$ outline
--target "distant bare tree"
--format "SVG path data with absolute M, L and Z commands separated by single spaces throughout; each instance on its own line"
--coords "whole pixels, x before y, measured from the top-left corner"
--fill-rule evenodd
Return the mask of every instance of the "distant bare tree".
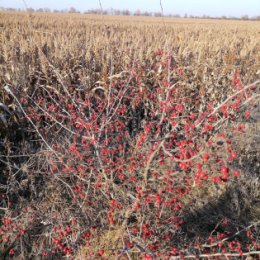
M 27 11 L 30 12 L 34 12 L 36 11 L 32 8 L 27 8 Z
M 139 9 L 135 11 L 134 14 L 136 16 L 140 16 L 141 15 L 141 11 Z
M 155 12 L 154 15 L 156 17 L 161 17 L 162 15 L 162 13 L 160 12 Z
M 127 10 L 123 10 L 122 13 L 123 15 L 128 16 L 131 14 L 129 10 L 125 9 Z
M 44 9 L 42 8 L 40 8 L 35 11 L 37 12 L 44 12 Z
M 150 12 L 146 11 L 145 11 L 141 14 L 144 16 L 152 16 L 152 14 Z
M 118 16 L 121 15 L 121 11 L 119 10 L 114 10 L 114 15 Z
M 69 12 L 70 13 L 77 13 L 78 12 L 75 7 L 70 7 Z
M 43 7 L 43 12 L 48 13 L 52 12 L 51 11 L 51 9 L 46 7 L 44 9 Z
M 248 15 L 244 15 L 240 18 L 243 20 L 249 20 L 249 16 Z

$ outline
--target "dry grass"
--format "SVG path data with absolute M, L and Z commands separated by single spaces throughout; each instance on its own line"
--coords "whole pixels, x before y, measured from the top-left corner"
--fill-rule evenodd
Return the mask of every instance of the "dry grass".
M 256 78 L 256 74 L 260 69 L 260 63 L 259 22 L 255 21 L 192 20 L 188 19 L 117 17 L 103 17 L 90 15 L 34 14 L 30 15 L 24 14 L 18 14 L 2 13 L 0 20 L 2 30 L 0 34 L 1 44 L 1 80 L 11 81 L 19 77 L 32 77 L 38 69 L 47 72 L 48 66 L 39 49 L 42 49 L 51 63 L 61 74 L 66 82 L 84 84 L 93 84 L 92 79 L 105 80 L 109 73 L 119 72 L 132 65 L 133 61 L 150 61 L 153 57 L 153 53 L 159 48 L 173 53 L 177 60 L 179 65 L 186 68 L 189 81 L 203 89 L 210 84 L 225 86 L 229 82 L 225 77 L 236 70 L 242 72 L 244 83 L 251 82 Z M 92 67 L 88 69 L 80 65 L 91 62 Z M 25 71 L 30 75 L 23 75 Z
M 123 248 L 122 237 L 123 239 L 123 232 L 121 227 L 120 226 L 116 226 L 111 228 L 111 229 L 107 231 L 89 246 L 87 247 L 83 247 L 78 250 L 76 257 L 77 260 L 84 260 L 88 256 L 90 252 L 98 252 L 100 249 L 104 250 L 104 257 L 108 257 L 109 259 L 114 260 L 118 259 L 117 254 L 117 252 L 114 256 L 113 253 L 120 251 L 119 249 Z M 98 256 L 93 256 L 93 258 L 98 258 Z

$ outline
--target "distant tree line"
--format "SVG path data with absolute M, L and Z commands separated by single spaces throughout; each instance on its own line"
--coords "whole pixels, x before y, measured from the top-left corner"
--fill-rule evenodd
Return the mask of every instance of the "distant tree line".
M 247 15 L 242 15 L 241 17 L 229 16 L 213 16 L 205 15 L 199 16 L 184 14 L 186 15 L 172 14 L 164 14 L 160 12 L 152 12 L 137 10 L 133 12 L 132 12 L 127 9 L 122 10 L 116 9 L 106 9 L 108 10 L 94 9 L 88 10 L 84 12 L 81 12 L 74 7 L 70 7 L 69 9 L 58 10 L 56 9 L 52 10 L 49 8 L 38 8 L 40 9 L 27 8 L 27 11 L 30 12 L 51 13 L 51 12 L 56 13 L 74 13 L 91 14 L 95 14 L 122 16 L 146 16 L 163 17 L 161 16 L 168 17 L 179 18 L 210 19 L 215 19 L 236 20 L 260 20 L 260 15 L 252 17 L 250 17 Z M 8 8 L 0 7 L 0 11 L 19 12 L 25 11 L 22 9 L 12 8 Z

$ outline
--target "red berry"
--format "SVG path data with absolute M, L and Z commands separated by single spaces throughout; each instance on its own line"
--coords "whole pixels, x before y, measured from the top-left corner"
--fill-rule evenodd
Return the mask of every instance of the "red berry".
M 72 231 L 70 226 L 67 226 L 65 230 L 67 234 L 68 233 L 72 233 L 70 232 Z
M 248 111 L 245 112 L 245 117 L 249 118 L 251 115 L 252 114 Z
M 223 246 L 223 242 L 219 241 L 221 242 L 218 242 L 218 246 L 221 247 Z
M 237 158 L 237 155 L 234 151 L 231 155 L 231 156 L 233 159 Z
M 205 154 L 203 157 L 203 161 L 205 162 L 208 161 L 209 157 L 209 154 Z
M 201 169 L 202 167 L 202 165 L 200 164 L 196 164 L 196 168 L 198 169 Z
M 104 250 L 102 248 L 100 251 L 99 249 L 99 254 L 100 256 L 104 255 Z
M 70 255 L 72 253 L 71 249 L 67 248 L 65 248 L 64 251 L 66 254 L 66 255 Z
M 201 177 L 203 180 L 207 180 L 208 179 L 208 175 L 204 172 L 202 172 Z
M 221 183 L 221 178 L 219 177 L 212 177 L 212 182 L 220 184 L 218 183 Z
M 221 177 L 222 177 L 223 182 L 224 181 L 227 181 L 229 177 L 229 173 L 228 172 L 224 172 Z
M 236 170 L 235 172 L 234 170 L 234 176 L 237 177 L 240 175 L 240 172 Z
M 152 256 L 147 254 L 143 254 L 145 255 L 142 255 L 142 258 L 145 260 L 152 260 Z
M 195 114 L 193 113 L 190 114 L 190 119 L 193 120 L 195 119 Z
M 15 254 L 15 250 L 14 249 L 10 249 L 9 251 L 9 255 L 14 255 Z
M 227 167 L 223 166 L 221 168 L 222 173 L 225 174 L 229 172 L 229 169 Z

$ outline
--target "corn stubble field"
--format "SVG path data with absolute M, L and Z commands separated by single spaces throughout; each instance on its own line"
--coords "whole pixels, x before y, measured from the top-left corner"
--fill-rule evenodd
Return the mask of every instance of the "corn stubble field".
M 260 186 L 259 181 L 259 129 L 260 111 L 259 107 L 260 51 L 260 22 L 131 17 L 117 17 L 71 14 L 34 14 L 1 12 L 0 17 L 0 169 L 0 259 L 32 260 L 57 259 L 130 259 L 259 259 Z

